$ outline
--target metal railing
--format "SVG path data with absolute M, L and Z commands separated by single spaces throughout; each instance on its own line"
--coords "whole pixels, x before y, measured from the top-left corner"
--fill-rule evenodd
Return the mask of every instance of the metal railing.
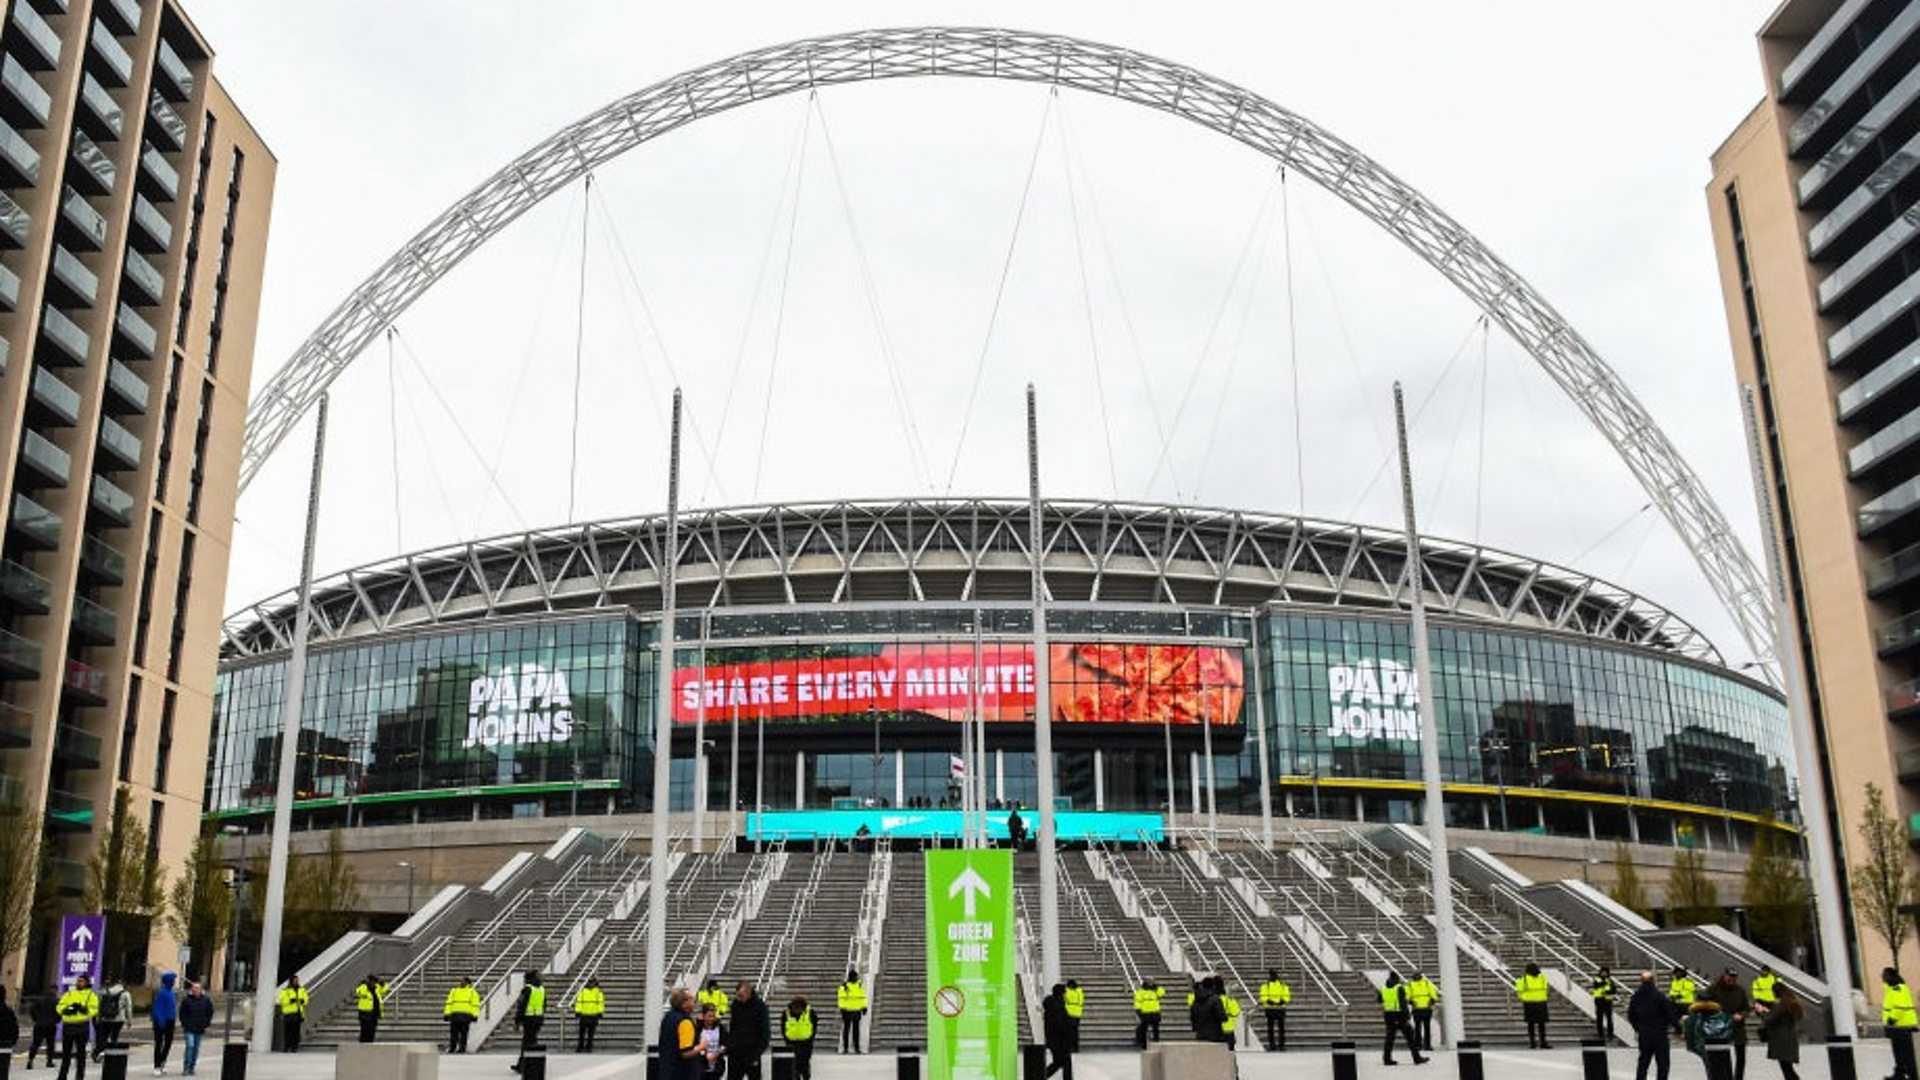
M 451 936 L 442 936 L 437 938 L 410 961 L 390 982 L 383 1002 L 395 1002 L 416 985 L 423 972 L 445 951 L 452 940 Z
M 1281 935 L 1278 940 L 1282 950 L 1290 956 L 1295 969 L 1304 973 L 1315 988 L 1333 1007 L 1340 1020 L 1341 1035 L 1347 1034 L 1347 1021 L 1350 1010 L 1350 1002 L 1338 988 L 1320 962 L 1303 946 L 1290 935 Z

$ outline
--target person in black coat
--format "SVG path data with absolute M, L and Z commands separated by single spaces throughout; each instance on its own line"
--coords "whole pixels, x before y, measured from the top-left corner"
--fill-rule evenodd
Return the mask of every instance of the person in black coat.
M 6 1002 L 5 987 L 0 987 L 0 1052 L 10 1053 L 19 1039 L 19 1026 L 18 1019 L 12 1008 Z
M 54 1063 L 56 1033 L 59 1020 L 55 999 L 52 994 L 42 994 L 35 998 L 29 1010 L 32 1026 L 30 1046 L 27 1057 L 26 1068 L 32 1069 L 35 1053 L 44 1047 L 44 1057 L 49 1067 Z
M 1227 1043 L 1229 1039 L 1224 1027 L 1227 1016 L 1224 1004 L 1221 999 L 1214 979 L 1206 978 L 1195 984 L 1193 1004 L 1190 1008 L 1190 1024 L 1197 1041 Z
M 1066 1080 L 1073 1080 L 1072 1052 L 1073 1048 L 1073 1028 L 1066 1006 L 1064 984 L 1056 983 L 1043 1001 L 1043 1021 L 1044 1043 L 1049 1053 L 1050 1061 L 1044 1075 L 1051 1078 L 1057 1071 Z
M 737 988 L 730 1014 L 730 1024 L 726 1034 L 726 1059 L 731 1080 L 761 1080 L 761 1059 L 771 1044 L 770 1019 L 765 1001 L 759 997 L 752 982 L 743 980 Z
M 1670 1036 L 1675 1020 L 1672 1003 L 1658 988 L 1652 971 L 1642 971 L 1639 983 L 1628 1004 L 1626 1017 L 1636 1036 L 1638 1051 L 1636 1080 L 1646 1080 L 1649 1063 L 1657 1064 L 1657 1080 L 1668 1080 L 1671 1064 L 1671 1047 Z

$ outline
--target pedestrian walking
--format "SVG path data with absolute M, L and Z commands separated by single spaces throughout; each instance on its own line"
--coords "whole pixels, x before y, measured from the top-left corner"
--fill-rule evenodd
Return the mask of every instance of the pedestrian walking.
M 521 1034 L 519 1056 L 510 1068 L 515 1074 L 523 1071 L 527 1051 L 538 1045 L 539 1032 L 544 1024 L 546 993 L 540 973 L 536 971 L 529 971 L 515 1006 L 514 1021 Z
M 88 1045 L 91 1026 L 100 1013 L 101 1003 L 99 995 L 92 990 L 90 978 L 83 975 L 78 978 L 73 987 L 61 995 L 57 1005 L 57 1010 L 61 1023 L 62 1055 L 59 1076 L 61 1080 L 66 1080 L 71 1065 L 74 1069 L 76 1080 L 83 1080 L 88 1058 Z
M 1433 1011 L 1439 996 L 1437 988 L 1422 972 L 1415 972 L 1414 977 L 1406 983 L 1406 994 L 1411 1011 L 1413 1042 L 1413 1049 L 1432 1053 L 1432 1023 Z
M 482 1000 L 471 978 L 462 976 L 449 991 L 443 1006 L 443 1017 L 448 1025 L 448 1054 L 468 1054 L 470 1028 L 480 1015 Z
M 839 1050 L 844 1054 L 858 1054 L 863 1052 L 861 1040 L 861 1024 L 868 1007 L 867 994 L 856 970 L 849 969 L 846 980 L 835 990 L 841 1025 Z
M 99 1013 L 95 1023 L 95 1037 L 91 1060 L 98 1062 L 106 1048 L 111 1045 L 118 1045 L 121 1032 L 131 1017 L 132 1009 L 132 997 L 120 979 L 111 980 L 100 1000 Z
M 605 1011 L 605 994 L 596 977 L 590 977 L 584 987 L 577 993 L 572 1006 L 576 1027 L 575 1053 L 593 1053 L 598 1025 Z
M 796 996 L 790 1002 L 783 1014 L 783 1037 L 786 1047 L 793 1056 L 794 1080 L 812 1080 L 811 1065 L 816 1028 L 814 1012 L 804 996 Z
M 30 1044 L 25 1068 L 32 1069 L 35 1053 L 44 1049 L 44 1060 L 50 1066 L 55 1059 L 56 1037 L 59 1021 L 59 1016 L 55 999 L 52 995 L 43 993 L 35 997 L 28 1009 L 31 1026 Z
M 1074 979 L 1068 979 L 1065 985 L 1064 1000 L 1073 1040 L 1073 1051 L 1078 1052 L 1080 1027 L 1085 1007 L 1085 992 Z
M 1065 997 L 1067 986 L 1056 983 L 1043 1001 L 1043 1040 L 1050 1059 L 1043 1076 L 1051 1077 L 1058 1073 L 1066 1080 L 1073 1080 L 1074 1030 Z
M 1799 1060 L 1800 1026 L 1803 1016 L 1803 1008 L 1797 995 L 1787 986 L 1769 987 L 1772 998 L 1765 1010 L 1760 1025 L 1760 1034 L 1767 1047 L 1767 1057 L 1778 1063 L 1784 1080 L 1798 1080 L 1796 1067 Z M 1763 968 L 1763 976 L 1769 973 Z
M 1608 967 L 1602 966 L 1593 979 L 1589 989 L 1595 1008 L 1596 1036 L 1604 1042 L 1610 1041 L 1614 1036 L 1614 1009 L 1618 988 Z
M 180 1002 L 179 1015 L 183 1047 L 182 1076 L 195 1076 L 202 1041 L 214 1018 L 214 1005 L 210 996 L 205 993 L 200 983 L 188 981 L 186 998 Z
M 1007 827 L 1009 835 L 1010 846 L 1013 851 L 1018 852 L 1024 849 L 1027 832 L 1027 827 L 1017 808 L 1011 811 L 1007 821 Z
M 282 1051 L 296 1054 L 301 1046 L 304 1023 L 310 999 L 310 992 L 301 984 L 298 974 L 289 976 L 287 983 L 277 994 L 277 1007 L 282 1030 Z
M 1548 1039 L 1547 1026 L 1549 1019 L 1549 989 L 1547 980 L 1536 963 L 1527 963 L 1523 973 L 1514 983 L 1514 991 L 1521 1005 L 1530 1048 L 1551 1049 Z
M 1916 1021 L 1915 1003 L 1911 992 L 1898 970 L 1892 967 L 1883 968 L 1882 1019 L 1893 1054 L 1894 1071 L 1890 1080 L 1916 1080 L 1915 1059 L 1913 1037 Z
M 725 1034 L 729 1080 L 761 1080 L 763 1057 L 771 1045 L 770 1018 L 765 1002 L 757 993 L 754 982 L 743 980 L 738 984 L 731 1012 L 732 1021 Z
M 1149 1033 L 1153 1042 L 1160 1042 L 1160 1025 L 1164 999 L 1166 991 L 1151 978 L 1147 978 L 1133 991 L 1133 1005 L 1136 1016 L 1135 1043 L 1140 1050 L 1147 1049 Z
M 662 1018 L 656 1037 L 658 1052 L 658 1080 L 693 1080 L 700 1075 L 700 1044 L 697 1022 L 694 1016 L 694 995 L 684 988 L 676 988 L 671 993 L 669 1006 Z
M 1739 985 L 1735 971 L 1730 968 L 1725 970 L 1709 989 L 1708 996 L 1719 1006 L 1729 1022 L 1728 1038 L 1732 1046 L 1733 1064 L 1733 1080 L 1744 1080 L 1747 1044 L 1746 1019 L 1752 1008 L 1747 992 Z
M 178 976 L 170 971 L 162 974 L 159 987 L 155 991 L 150 1008 L 150 1022 L 153 1036 L 154 1076 L 166 1075 L 166 1067 L 174 1040 L 178 1012 L 175 985 Z
M 1657 1064 L 1657 1080 L 1669 1080 L 1671 1061 L 1670 1033 L 1674 1025 L 1673 1005 L 1670 999 L 1660 993 L 1652 970 L 1641 972 L 1639 984 L 1628 1003 L 1627 1020 L 1635 1034 L 1638 1053 L 1636 1080 L 1646 1080 L 1649 1064 Z
M 5 988 L 0 985 L 0 1052 L 10 1056 L 19 1038 L 19 1021 L 13 1009 L 7 1004 Z
M 1677 966 L 1672 969 L 1668 989 L 1668 997 L 1682 1015 L 1688 1010 L 1698 997 L 1698 986 L 1684 967 Z
M 356 984 L 354 992 L 356 1011 L 359 1027 L 358 1042 L 371 1043 L 376 1040 L 378 1027 L 383 1013 L 384 999 L 386 995 L 385 986 L 377 976 L 370 973 L 360 983 Z
M 1379 993 L 1384 1023 L 1383 1065 L 1397 1065 L 1393 1052 L 1397 1035 L 1405 1039 L 1415 1064 L 1424 1064 L 1427 1059 L 1422 1056 L 1409 1024 L 1410 1005 L 1399 974 L 1389 971 Z

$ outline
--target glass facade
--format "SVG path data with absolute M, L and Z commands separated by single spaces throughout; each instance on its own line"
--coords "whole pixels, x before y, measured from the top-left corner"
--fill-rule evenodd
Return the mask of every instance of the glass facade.
M 1206 807 L 1205 762 L 1212 756 L 1215 807 L 1224 814 L 1259 813 L 1259 721 L 1263 721 L 1276 813 L 1363 820 L 1418 820 L 1419 696 L 1404 618 L 1279 610 L 1259 614 L 1113 608 L 1064 610 L 1044 668 L 1052 690 L 1058 794 L 1078 809 L 1196 812 Z M 1013 609 L 801 609 L 682 617 L 674 671 L 672 805 L 685 810 L 695 803 L 694 732 L 704 731 L 709 807 L 958 806 L 959 720 L 977 705 L 987 719 L 987 798 L 1030 805 L 1038 800 L 1031 730 L 1038 667 Z M 296 790 L 322 822 L 414 821 L 566 812 L 643 811 L 650 805 L 655 678 L 652 625 L 623 610 L 333 646 L 312 655 Z M 1641 828 L 1626 811 L 1630 801 L 1680 840 L 1722 811 L 1792 818 L 1785 706 L 1766 689 L 1732 674 L 1642 649 L 1505 627 L 1436 620 L 1433 627 L 1434 701 L 1450 815 L 1460 824 L 1623 838 Z M 254 815 L 270 805 L 277 765 L 284 656 L 231 664 L 220 673 L 207 800 L 214 814 Z

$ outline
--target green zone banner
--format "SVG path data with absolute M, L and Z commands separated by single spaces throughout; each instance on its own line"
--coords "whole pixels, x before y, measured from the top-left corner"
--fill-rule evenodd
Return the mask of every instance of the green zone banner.
M 925 857 L 928 1058 L 931 1080 L 1016 1080 L 1018 1073 L 1018 1010 L 1022 1008 L 1016 984 L 1016 936 L 1011 852 L 1003 850 L 929 851 Z

